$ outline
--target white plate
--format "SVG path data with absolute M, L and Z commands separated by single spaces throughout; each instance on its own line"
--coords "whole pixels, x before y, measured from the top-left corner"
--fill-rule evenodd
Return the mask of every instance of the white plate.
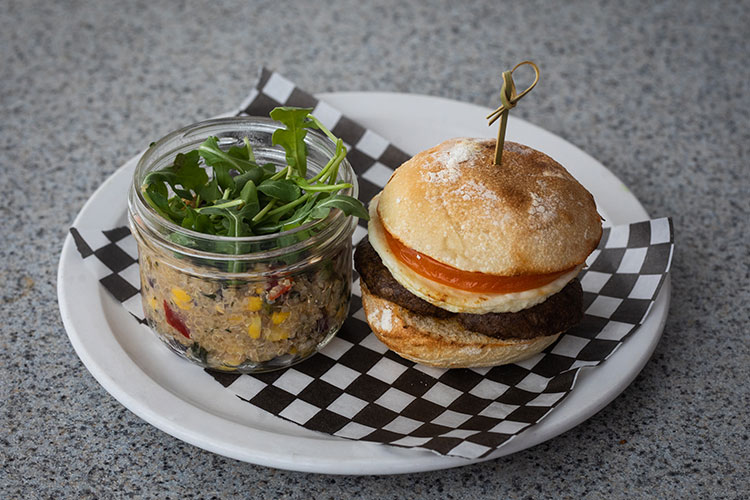
M 71 342 L 87 369 L 110 394 L 141 418 L 177 438 L 213 452 L 247 462 L 291 470 L 340 474 L 388 474 L 433 470 L 465 465 L 476 461 L 437 455 L 431 452 L 341 439 L 313 432 L 260 411 L 219 387 L 203 370 L 174 356 L 150 333 L 135 327 L 126 310 L 114 301 L 85 268 L 70 235 L 64 242 L 58 273 L 58 296 L 62 318 Z M 492 136 L 494 130 L 487 127 L 484 117 L 490 110 L 481 107 L 436 97 L 403 94 L 350 92 L 325 94 L 319 96 L 356 121 L 382 134 L 411 155 L 453 136 Z M 667 280 L 645 323 L 601 366 L 581 372 L 573 392 L 539 424 L 528 429 L 485 460 L 517 452 L 559 435 L 595 414 L 622 392 L 642 369 L 657 344 L 666 319 L 671 289 Z M 544 151 L 567 167 L 595 196 L 601 214 L 613 225 L 648 219 L 648 214 L 626 187 L 600 163 L 563 139 L 521 120 L 510 117 L 507 137 Z M 92 195 L 75 220 L 75 227 L 110 228 L 125 222 L 126 194 L 136 161 L 135 157 L 118 170 Z

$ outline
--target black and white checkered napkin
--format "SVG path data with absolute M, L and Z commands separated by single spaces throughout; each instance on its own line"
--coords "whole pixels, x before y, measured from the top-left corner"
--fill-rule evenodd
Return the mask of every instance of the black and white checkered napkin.
M 671 219 L 663 218 L 626 225 L 605 228 L 599 248 L 588 259 L 589 266 L 579 276 L 584 290 L 584 320 L 543 352 L 523 362 L 494 368 L 448 370 L 422 366 L 399 357 L 379 342 L 366 324 L 359 294 L 358 280 L 354 282 L 351 313 L 340 332 L 322 352 L 293 367 L 279 371 L 256 375 L 209 372 L 222 386 L 249 404 L 310 429 L 341 437 L 431 450 L 440 454 L 472 458 L 484 457 L 542 419 L 573 390 L 578 371 L 584 367 L 594 367 L 608 358 L 644 321 L 670 268 L 673 246 Z M 387 140 L 349 120 L 329 105 L 300 90 L 280 75 L 263 69 L 258 84 L 237 114 L 267 115 L 275 105 L 313 106 L 315 116 L 348 144 L 350 160 L 359 177 L 361 198 L 366 202 L 383 187 L 392 172 L 408 155 L 389 144 Z M 81 256 L 101 283 L 147 329 L 140 300 L 136 244 L 126 227 L 70 230 Z M 355 243 L 367 233 L 361 225 L 354 235 Z

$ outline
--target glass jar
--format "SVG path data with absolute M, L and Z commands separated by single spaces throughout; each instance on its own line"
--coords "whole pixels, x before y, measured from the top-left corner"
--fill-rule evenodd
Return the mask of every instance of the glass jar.
M 171 133 L 152 145 L 144 154 L 137 165 L 128 200 L 129 225 L 138 245 L 143 308 L 150 327 L 168 347 L 184 358 L 205 367 L 242 373 L 254 373 L 283 368 L 303 360 L 324 347 L 333 337 L 346 319 L 350 302 L 352 235 L 357 220 L 335 208 L 326 217 L 280 233 L 239 238 L 204 234 L 183 228 L 159 215 L 143 198 L 140 188 L 147 173 L 172 164 L 176 154 L 196 149 L 209 136 L 218 136 L 220 147 L 242 146 L 245 136 L 250 140 L 258 164 L 271 163 L 281 168 L 286 165 L 284 149 L 272 144 L 272 133 L 282 125 L 267 118 L 242 117 L 217 119 L 194 124 Z M 308 177 L 317 174 L 335 153 L 335 145 L 323 135 L 310 130 L 305 140 L 308 151 Z M 358 189 L 354 172 L 346 158 L 340 165 L 337 182 L 351 183 L 354 187 L 340 192 L 356 198 Z

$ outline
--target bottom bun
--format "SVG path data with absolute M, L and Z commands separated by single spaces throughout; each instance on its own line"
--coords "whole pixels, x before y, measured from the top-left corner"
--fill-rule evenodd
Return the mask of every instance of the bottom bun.
M 364 282 L 360 281 L 362 292 L 362 303 L 368 323 L 379 340 L 402 357 L 421 364 L 444 368 L 463 368 L 497 366 L 524 360 L 540 352 L 557 340 L 561 333 L 529 339 L 498 339 L 467 330 L 454 318 L 441 319 L 414 313 L 394 303 L 370 293 Z

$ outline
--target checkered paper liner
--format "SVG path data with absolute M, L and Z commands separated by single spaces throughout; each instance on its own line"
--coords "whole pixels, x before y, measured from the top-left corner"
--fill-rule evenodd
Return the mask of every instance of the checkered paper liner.
M 284 370 L 256 375 L 242 375 L 207 371 L 218 383 L 217 390 L 228 390 L 251 405 L 312 430 L 346 438 L 433 450 L 439 454 L 471 458 L 486 456 L 544 418 L 572 391 L 580 369 L 600 365 L 640 326 L 648 314 L 668 272 L 673 252 L 673 229 L 670 219 L 663 218 L 620 226 L 606 227 L 600 244 L 587 261 L 588 267 L 579 275 L 584 291 L 584 320 L 543 352 L 523 362 L 494 368 L 446 370 L 423 366 L 399 357 L 377 340 L 364 319 L 356 271 L 350 314 L 338 335 L 319 353 L 304 362 Z M 348 145 L 350 161 L 359 176 L 361 199 L 368 200 L 384 186 L 392 172 L 408 155 L 389 144 L 387 140 L 344 117 L 331 106 L 302 91 L 280 75 L 263 69 L 258 83 L 237 114 L 267 115 L 275 105 L 313 106 L 315 115 Z M 134 318 L 133 328 L 147 328 L 141 303 L 136 243 L 125 225 L 113 228 L 69 228 L 86 266 Z M 367 233 L 361 224 L 353 236 L 355 244 Z

